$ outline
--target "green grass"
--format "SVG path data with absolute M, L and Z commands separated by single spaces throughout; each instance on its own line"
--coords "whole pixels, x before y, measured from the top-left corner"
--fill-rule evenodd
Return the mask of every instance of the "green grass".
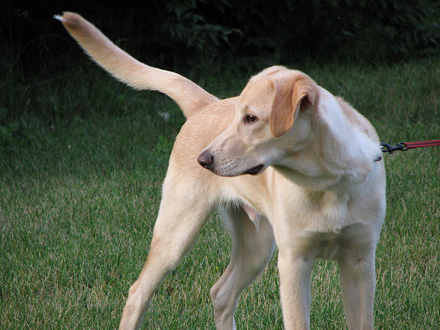
M 129 288 L 139 274 L 145 261 L 160 200 L 161 184 L 165 174 L 170 150 L 183 119 L 177 107 L 165 97 L 153 93 L 132 91 L 120 85 L 92 66 L 83 69 L 76 67 L 51 81 L 25 83 L 9 86 L 3 81 L 1 96 L 9 112 L 21 106 L 22 114 L 12 118 L 13 126 L 3 126 L 0 160 L 0 329 L 113 329 L 117 327 Z M 426 148 L 385 156 L 388 181 L 388 211 L 377 253 L 377 288 L 375 304 L 376 329 L 437 329 L 440 319 L 440 148 Z M 421 60 L 392 66 L 319 65 L 309 64 L 300 67 L 333 93 L 344 97 L 373 122 L 383 142 L 392 142 L 440 139 L 440 60 Z M 229 260 L 230 241 L 215 214 L 202 232 L 196 246 L 159 289 L 145 318 L 145 327 L 155 329 L 214 329 L 209 290 L 225 268 Z M 236 316 L 239 329 L 282 329 L 282 321 L 275 256 L 258 280 L 242 294 Z M 312 329 L 345 329 L 337 267 L 331 262 L 317 261 L 313 274 Z M 222 98 L 238 94 L 249 76 L 231 70 L 220 76 L 220 67 L 211 73 L 193 70 L 189 76 Z M 165 122 L 159 112 L 169 112 L 170 120 Z

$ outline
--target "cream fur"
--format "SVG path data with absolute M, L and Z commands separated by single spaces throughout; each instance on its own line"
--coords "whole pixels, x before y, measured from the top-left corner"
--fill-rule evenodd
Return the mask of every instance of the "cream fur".
M 383 161 L 375 161 L 381 154 L 377 134 L 369 122 L 342 99 L 336 98 L 303 73 L 276 66 L 265 70 L 251 79 L 240 96 L 220 101 L 189 80 L 177 74 L 148 66 L 137 61 L 116 46 L 91 24 L 77 14 L 66 13 L 58 18 L 69 32 L 95 61 L 118 79 L 136 88 L 158 90 L 170 96 L 180 105 L 187 119 L 176 139 L 163 187 L 163 195 L 146 264 L 139 278 L 131 287 L 119 329 L 137 329 L 154 293 L 169 272 L 173 270 L 193 244 L 200 230 L 213 210 L 220 207 L 230 230 L 233 244 L 230 264 L 211 290 L 217 329 L 235 329 L 234 313 L 240 292 L 257 277 L 271 257 L 276 244 L 278 248 L 278 263 L 283 314 L 285 329 L 308 329 L 310 325 L 310 273 L 315 258 L 335 259 L 340 267 L 342 295 L 349 329 L 373 329 L 373 304 L 375 285 L 375 251 L 385 214 L 385 173 Z

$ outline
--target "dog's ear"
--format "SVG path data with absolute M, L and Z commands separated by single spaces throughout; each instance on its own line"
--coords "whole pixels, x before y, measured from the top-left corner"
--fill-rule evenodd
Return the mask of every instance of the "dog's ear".
M 309 102 L 309 104 L 314 105 L 316 100 L 317 86 L 312 79 L 306 76 L 294 79 L 290 78 L 286 78 L 277 80 L 269 80 L 269 84 L 273 89 L 273 99 L 272 108 L 270 116 L 270 128 L 271 132 L 274 137 L 279 137 L 286 133 L 293 125 L 297 114 L 301 107 L 301 106 L 305 106 L 305 102 Z

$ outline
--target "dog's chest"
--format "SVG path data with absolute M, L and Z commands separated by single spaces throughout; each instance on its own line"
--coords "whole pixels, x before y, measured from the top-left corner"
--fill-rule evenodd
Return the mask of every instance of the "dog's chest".
M 352 198 L 348 193 L 307 191 L 300 194 L 296 195 L 296 203 L 292 201 L 288 202 L 289 213 L 293 215 L 292 224 L 300 231 L 320 233 L 339 234 L 343 228 L 353 224 L 354 218 L 353 210 L 352 206 L 353 202 Z
M 290 201 L 287 212 L 291 216 L 286 216 L 286 227 L 294 241 L 297 248 L 307 254 L 312 254 L 316 257 L 326 259 L 332 259 L 340 253 L 350 241 L 366 235 L 370 229 L 364 217 L 359 213 L 359 209 L 355 200 L 348 193 L 332 192 L 309 192 L 296 197 L 296 202 Z

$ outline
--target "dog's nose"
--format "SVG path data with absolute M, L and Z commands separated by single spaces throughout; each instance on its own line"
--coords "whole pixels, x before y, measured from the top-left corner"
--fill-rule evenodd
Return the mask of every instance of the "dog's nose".
M 198 159 L 198 163 L 203 167 L 209 170 L 210 170 L 213 168 L 214 164 L 214 157 L 211 153 L 206 150 L 199 155 Z

